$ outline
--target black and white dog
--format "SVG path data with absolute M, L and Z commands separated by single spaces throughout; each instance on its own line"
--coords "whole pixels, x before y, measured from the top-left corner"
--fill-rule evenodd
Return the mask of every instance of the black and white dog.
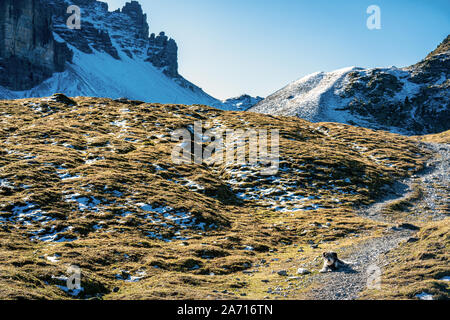
M 321 273 L 325 273 L 330 272 L 337 271 L 342 268 L 350 267 L 350 263 L 348 263 L 339 259 L 337 253 L 333 252 L 326 252 L 323 254 L 324 260 L 324 265 L 322 269 L 323 270 L 320 270 Z

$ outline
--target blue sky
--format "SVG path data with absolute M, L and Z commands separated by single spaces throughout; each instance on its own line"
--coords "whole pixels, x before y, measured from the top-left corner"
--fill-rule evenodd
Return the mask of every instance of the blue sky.
M 261 0 L 139 0 L 148 16 L 151 32 L 165 31 L 167 35 L 175 39 L 179 46 L 179 57 L 180 73 L 212 95 L 221 99 L 246 93 L 267 96 L 292 81 L 317 71 L 330 71 L 349 66 L 370 67 L 395 66 L 399 67 L 413 64 L 422 59 L 440 43 L 450 32 L 450 1 L 445 0 Z M 370 30 L 365 26 L 369 15 L 365 12 L 370 5 L 378 5 L 381 9 L 382 30 Z M 109 3 L 111 10 L 123 6 L 125 0 L 103 0 Z

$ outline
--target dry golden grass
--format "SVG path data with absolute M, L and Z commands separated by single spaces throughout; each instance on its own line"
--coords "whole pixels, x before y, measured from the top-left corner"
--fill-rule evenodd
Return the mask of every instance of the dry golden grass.
M 387 259 L 391 262 L 384 268 L 382 278 L 382 290 L 366 290 L 361 297 L 363 299 L 416 299 L 416 295 L 423 293 L 432 294 L 434 299 L 449 299 L 450 285 L 448 279 L 450 275 L 450 266 L 449 262 L 450 256 L 450 219 L 448 218 L 442 221 L 429 223 L 423 227 L 421 231 L 408 241 L 404 243 L 387 255 Z M 447 276 L 447 282 L 443 279 Z
M 77 298 L 131 299 L 264 298 L 266 288 L 280 281 L 271 271 L 278 268 L 294 269 L 298 264 L 315 261 L 324 248 L 336 249 L 357 239 L 352 236 L 370 237 L 386 228 L 385 224 L 363 219 L 356 215 L 354 207 L 372 203 L 383 194 L 383 186 L 420 170 L 430 153 L 419 148 L 414 139 L 390 133 L 331 123 L 313 124 L 296 118 L 276 117 L 250 113 L 220 111 L 206 106 L 165 105 L 114 101 L 109 99 L 76 97 L 70 104 L 52 99 L 28 99 L 0 102 L 0 198 L 0 299 L 73 299 L 56 285 L 64 285 L 54 278 L 65 274 L 69 265 L 81 266 L 83 293 Z M 280 153 L 282 170 L 276 175 L 276 181 L 256 175 L 230 184 L 242 167 L 221 165 L 172 164 L 170 156 L 175 144 L 170 135 L 173 130 L 186 127 L 197 120 L 231 129 L 280 129 Z M 258 196 L 277 185 L 304 199 L 302 208 L 285 212 L 275 209 L 285 205 L 273 193 L 274 206 L 263 200 L 243 200 L 237 194 L 253 189 Z M 188 213 L 191 226 L 183 227 L 157 213 L 144 210 L 144 204 L 153 208 L 170 207 L 175 212 Z M 130 282 L 123 280 L 141 273 L 145 272 L 140 281 Z M 289 298 L 297 298 L 304 288 L 300 286 Z M 46 259 L 57 254 L 57 263 Z M 319 249 L 310 249 L 311 242 L 319 245 Z M 281 259 L 267 264 L 261 260 Z

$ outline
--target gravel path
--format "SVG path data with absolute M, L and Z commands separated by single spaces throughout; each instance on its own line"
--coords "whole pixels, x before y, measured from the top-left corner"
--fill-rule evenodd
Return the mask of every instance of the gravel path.
M 371 239 L 363 243 L 345 249 L 341 254 L 345 260 L 352 263 L 351 268 L 339 272 L 316 275 L 313 280 L 321 286 L 313 289 L 309 293 L 312 299 L 323 300 L 348 300 L 357 299 L 360 292 L 367 288 L 368 268 L 373 266 L 381 269 L 388 263 L 382 259 L 385 254 L 398 246 L 400 242 L 407 240 L 415 232 L 406 228 L 390 228 L 382 238 Z M 426 214 L 430 219 L 435 220 L 443 219 L 445 215 L 439 208 L 449 204 L 449 159 L 450 145 L 426 144 L 425 146 L 434 151 L 434 157 L 428 161 L 427 166 L 420 174 L 399 182 L 395 185 L 390 196 L 371 206 L 360 210 L 362 216 L 379 221 L 384 221 L 382 213 L 383 208 L 393 201 L 408 197 L 412 190 L 413 185 L 419 183 L 423 187 L 424 195 L 420 203 L 416 214 L 408 216 L 414 221 Z
M 428 166 L 424 173 L 419 178 L 419 184 L 423 187 L 425 192 L 423 202 L 426 205 L 428 213 L 432 218 L 434 220 L 441 220 L 450 214 L 449 208 L 450 204 L 450 196 L 449 198 L 450 188 L 449 176 L 450 170 L 450 145 L 436 144 L 427 144 L 426 146 L 434 152 L 437 156 L 428 162 Z

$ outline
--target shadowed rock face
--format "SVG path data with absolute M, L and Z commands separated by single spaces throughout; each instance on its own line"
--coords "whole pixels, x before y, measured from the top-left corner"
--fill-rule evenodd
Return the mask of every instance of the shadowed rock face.
M 51 13 L 44 9 L 40 0 L 1 0 L 0 5 L 0 85 L 12 90 L 27 90 L 40 83 L 51 76 L 55 72 L 59 72 L 63 71 L 67 61 L 71 61 L 72 54 L 65 44 L 58 43 L 54 38 L 52 32 L 52 22 Z

